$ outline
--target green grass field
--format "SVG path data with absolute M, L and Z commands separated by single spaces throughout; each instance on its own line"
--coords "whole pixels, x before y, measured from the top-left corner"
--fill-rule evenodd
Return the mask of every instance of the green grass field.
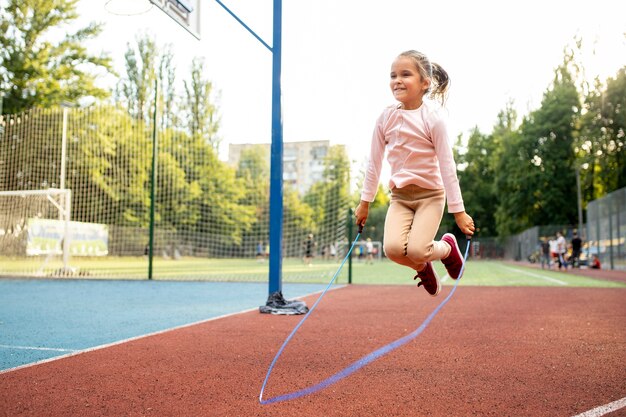
M 588 287 L 626 287 L 626 284 L 570 274 L 514 265 L 499 261 L 475 261 L 469 260 L 462 278 L 463 285 L 492 286 L 525 286 Z M 353 282 L 363 284 L 413 284 L 412 273 L 409 269 L 389 261 L 385 261 L 372 265 L 366 265 L 358 264 L 354 267 Z M 435 268 L 442 279 L 444 285 L 453 285 L 454 281 L 447 278 L 445 269 L 441 263 L 437 261 Z
M 513 265 L 498 261 L 474 261 L 469 259 L 463 279 L 463 285 L 508 286 L 626 287 L 625 283 L 613 282 L 570 274 Z M 155 258 L 153 265 L 153 279 L 158 280 L 191 280 L 267 282 L 269 269 L 267 261 L 259 262 L 254 259 L 218 259 L 184 258 L 178 260 Z M 70 264 L 75 271 L 71 277 L 90 279 L 98 278 L 113 279 L 148 279 L 148 260 L 144 257 L 115 257 L 89 258 L 73 257 Z M 359 284 L 414 285 L 412 270 L 387 260 L 375 261 L 372 265 L 354 259 L 352 265 L 352 283 Z M 283 259 L 283 281 L 297 283 L 328 283 L 332 279 L 340 265 L 339 261 L 325 261 L 315 259 L 312 266 L 305 265 L 298 259 Z M 53 272 L 63 268 L 60 259 L 46 261 L 41 258 L 16 259 L 0 258 L 0 276 L 9 277 L 27 276 L 44 277 L 54 276 Z M 343 285 L 348 282 L 349 265 L 346 261 L 335 282 Z M 445 285 L 452 285 L 453 281 L 445 278 L 445 270 L 439 261 L 435 266 Z

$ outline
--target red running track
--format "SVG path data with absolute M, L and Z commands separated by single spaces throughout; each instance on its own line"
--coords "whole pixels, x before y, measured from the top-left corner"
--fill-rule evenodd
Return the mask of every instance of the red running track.
M 302 316 L 273 316 L 248 312 L 0 374 L 0 416 L 540 416 L 569 417 L 626 397 L 626 289 L 461 287 L 421 336 L 324 390 L 295 400 L 267 405 L 258 404 L 259 390 L 274 354 Z M 421 290 L 406 286 L 353 286 L 329 292 L 293 339 L 278 362 L 266 388 L 266 399 L 317 383 L 374 350 L 415 330 L 451 289 L 447 286 L 437 299 L 429 297 Z M 305 299 L 311 306 L 317 296 Z M 625 415 L 623 409 L 609 415 Z

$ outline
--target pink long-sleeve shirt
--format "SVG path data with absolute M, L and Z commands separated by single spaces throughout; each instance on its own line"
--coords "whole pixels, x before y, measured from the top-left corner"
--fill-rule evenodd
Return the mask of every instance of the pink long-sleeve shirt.
M 438 108 L 432 103 L 425 101 L 417 110 L 404 110 L 395 105 L 386 108 L 376 122 L 371 144 L 370 158 L 361 195 L 363 201 L 373 201 L 377 192 L 383 159 L 386 151 L 391 170 L 389 188 L 401 188 L 411 184 L 427 189 L 445 189 L 449 213 L 455 213 L 465 211 L 446 123 Z

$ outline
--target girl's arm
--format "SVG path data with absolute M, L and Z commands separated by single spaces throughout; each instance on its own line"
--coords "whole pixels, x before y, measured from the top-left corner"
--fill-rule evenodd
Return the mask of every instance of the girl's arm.
M 446 192 L 448 208 L 453 214 L 457 225 L 466 236 L 473 236 L 475 229 L 474 221 L 465 211 L 462 195 L 456 171 L 456 165 L 449 139 L 446 122 L 443 118 L 439 117 L 435 121 L 431 129 L 433 141 L 440 166 L 440 169 Z
M 377 119 L 372 136 L 369 159 L 365 175 L 361 196 L 361 200 L 369 202 L 373 201 L 377 192 L 385 150 L 385 140 L 383 126 L 386 111 Z
M 457 174 L 457 169 L 448 133 L 446 121 L 441 115 L 436 114 L 431 122 L 431 136 L 439 164 L 442 179 L 446 193 L 447 204 L 449 213 L 462 213 L 465 209 L 461 191 Z
M 385 141 L 383 129 L 383 123 L 385 116 L 385 112 L 383 112 L 376 122 L 375 128 L 372 137 L 370 155 L 368 165 L 366 172 L 361 197 L 361 201 L 355 210 L 356 224 L 364 226 L 368 216 L 370 202 L 374 200 L 377 191 L 385 149 Z

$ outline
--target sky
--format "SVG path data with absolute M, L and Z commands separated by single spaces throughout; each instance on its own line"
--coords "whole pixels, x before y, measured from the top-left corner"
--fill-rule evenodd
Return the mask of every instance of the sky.
M 451 141 L 477 127 L 484 133 L 490 133 L 500 110 L 511 100 L 521 117 L 540 107 L 542 96 L 554 78 L 554 70 L 563 60 L 563 51 L 579 35 L 583 40 L 583 62 L 589 79 L 598 76 L 604 81 L 626 65 L 626 3 L 609 0 L 566 0 L 486 1 L 442 0 L 425 2 L 410 0 L 365 1 L 361 0 L 282 0 L 282 98 L 284 141 L 330 140 L 331 145 L 343 143 L 358 168 L 367 160 L 374 123 L 383 108 L 395 103 L 388 84 L 391 62 L 401 51 L 415 49 L 425 53 L 448 72 L 452 81 L 447 104 Z M 105 23 L 105 31 L 89 46 L 93 53 L 109 53 L 118 71 L 123 74 L 125 53 L 128 43 L 135 44 L 137 34 L 148 34 L 160 45 L 171 44 L 176 60 L 178 82 L 189 77 L 193 57 L 205 57 L 205 76 L 219 93 L 217 100 L 221 121 L 219 134 L 223 140 L 219 157 L 227 159 L 228 143 L 271 143 L 271 52 L 249 33 L 214 0 L 198 0 L 201 17 L 201 39 L 197 40 L 157 8 L 137 16 L 118 16 L 105 11 L 106 0 L 80 0 L 77 7 L 81 17 L 78 24 L 96 20 Z M 272 44 L 272 0 L 221 0 L 268 44 Z M 102 83 L 111 82 L 111 78 L 102 77 Z

